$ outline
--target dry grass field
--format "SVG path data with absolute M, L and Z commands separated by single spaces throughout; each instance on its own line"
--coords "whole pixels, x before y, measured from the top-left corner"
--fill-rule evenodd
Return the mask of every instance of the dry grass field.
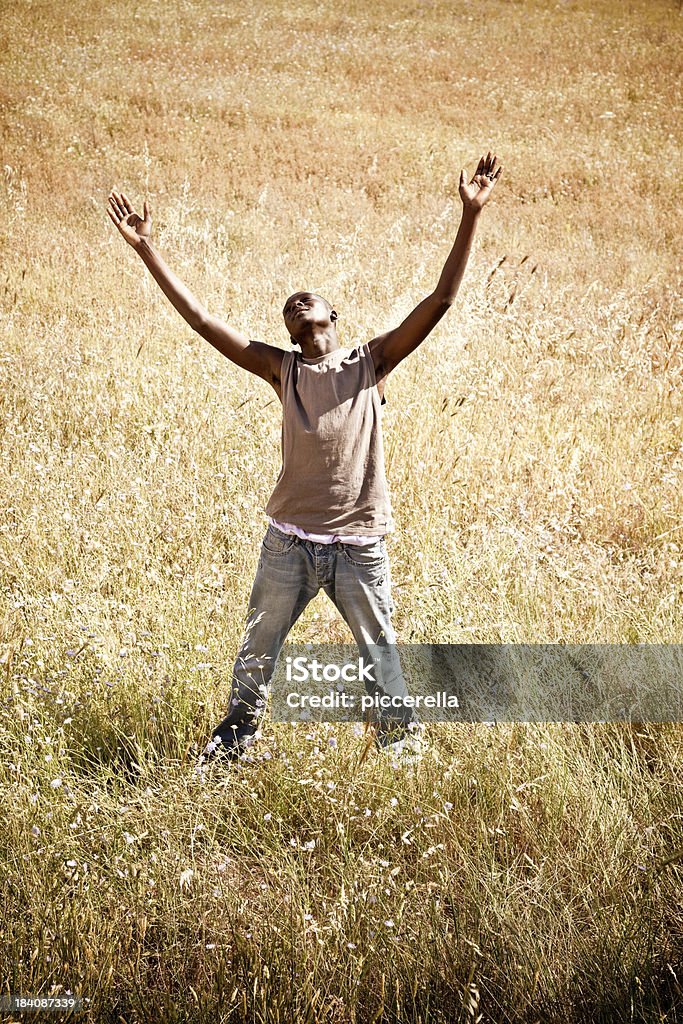
M 433 725 L 429 760 L 399 772 L 369 756 L 353 726 L 267 725 L 252 762 L 198 780 L 190 757 L 222 714 L 265 521 L 263 507 L 279 469 L 279 406 L 270 386 L 231 365 L 183 323 L 105 215 L 111 187 L 152 205 L 154 243 L 209 309 L 257 339 L 288 346 L 280 308 L 295 288 L 318 290 L 337 304 L 342 344 L 352 346 L 393 326 L 434 286 L 459 222 L 458 172 L 494 148 L 506 167 L 479 232 L 458 302 L 428 340 L 387 380 L 384 434 L 397 529 L 390 546 L 398 638 L 413 643 L 683 643 L 683 353 L 680 81 L 683 17 L 678 0 L 363 0 L 287 3 L 23 0 L 3 4 L 0 85 L 1 172 L 0 533 L 1 993 L 78 994 L 88 1021 L 373 1024 L 673 1022 L 683 1018 L 683 811 L 680 725 Z M 294 628 L 296 639 L 349 639 L 345 626 L 321 595 Z

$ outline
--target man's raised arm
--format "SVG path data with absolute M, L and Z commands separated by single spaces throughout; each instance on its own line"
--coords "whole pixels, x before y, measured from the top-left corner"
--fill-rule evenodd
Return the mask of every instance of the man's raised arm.
M 461 170 L 459 192 L 463 205 L 462 219 L 453 247 L 444 266 L 437 285 L 433 292 L 420 302 L 398 327 L 375 338 L 370 344 L 377 379 L 381 380 L 403 359 L 418 347 L 444 315 L 454 301 L 464 274 L 481 210 L 489 199 L 502 170 L 496 157 L 489 152 L 487 156 L 482 156 L 471 181 L 467 184 L 465 171 Z
M 261 377 L 278 389 L 283 351 L 273 346 L 251 340 L 245 335 L 229 327 L 218 318 L 209 314 L 192 293 L 167 265 L 150 243 L 151 217 L 148 202 L 144 201 L 142 218 L 135 213 L 125 194 L 112 191 L 107 209 L 110 218 L 124 238 L 139 255 L 165 295 L 191 328 L 212 344 L 216 349 L 237 365 Z

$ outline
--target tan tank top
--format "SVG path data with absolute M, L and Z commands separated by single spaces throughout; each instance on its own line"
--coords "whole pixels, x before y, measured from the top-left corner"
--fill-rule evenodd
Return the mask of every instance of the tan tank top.
M 341 349 L 315 359 L 304 359 L 300 353 L 291 351 L 284 353 L 281 372 L 282 428 L 282 469 L 265 510 L 274 519 L 301 527 L 305 531 L 354 536 L 385 534 L 394 528 L 385 473 L 381 426 L 381 405 L 370 347 L 365 344 L 353 350 Z

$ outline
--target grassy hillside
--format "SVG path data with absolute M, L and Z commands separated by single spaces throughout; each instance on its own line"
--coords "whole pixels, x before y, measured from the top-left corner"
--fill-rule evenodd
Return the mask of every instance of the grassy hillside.
M 423 346 L 388 378 L 383 430 L 397 529 L 390 545 L 398 637 L 404 642 L 681 643 L 683 518 L 680 57 L 683 20 L 678 0 L 486 0 L 288 4 L 29 1 L 4 8 L 0 28 L 1 177 L 0 534 L 0 787 L 7 826 L 0 836 L 0 978 L 5 993 L 73 991 L 87 998 L 92 1021 L 379 1022 L 675 1021 L 682 997 L 680 725 L 433 726 L 431 759 L 407 772 L 376 762 L 352 727 L 267 725 L 252 762 L 199 782 L 189 758 L 225 710 L 229 679 L 265 523 L 263 508 L 279 468 L 279 405 L 270 386 L 231 365 L 184 325 L 105 215 L 112 186 L 153 209 L 153 239 L 166 259 L 211 310 L 255 338 L 287 347 L 281 305 L 294 289 L 315 289 L 336 303 L 342 344 L 353 346 L 393 326 L 434 286 L 459 222 L 458 176 L 491 147 L 506 167 L 482 224 L 458 302 Z M 350 638 L 332 606 L 319 596 L 296 625 L 293 638 Z

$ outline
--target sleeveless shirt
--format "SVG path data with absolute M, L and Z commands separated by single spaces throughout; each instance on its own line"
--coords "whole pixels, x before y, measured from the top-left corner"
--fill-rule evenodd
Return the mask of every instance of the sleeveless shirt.
M 394 529 L 385 472 L 381 425 L 381 405 L 370 347 L 365 344 L 352 350 L 340 349 L 314 359 L 305 359 L 299 352 L 285 351 L 281 368 L 282 432 L 282 467 L 265 512 L 273 519 L 295 525 L 306 531 L 343 536 L 368 536 L 384 534 Z

